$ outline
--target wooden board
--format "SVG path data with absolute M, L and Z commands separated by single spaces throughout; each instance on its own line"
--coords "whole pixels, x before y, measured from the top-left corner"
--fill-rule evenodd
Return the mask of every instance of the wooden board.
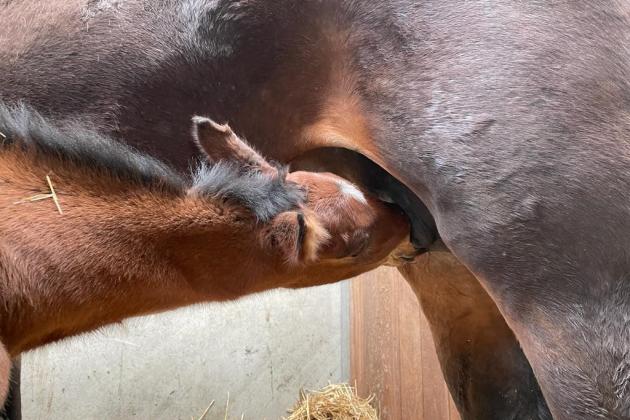
M 428 324 L 421 311 L 415 295 L 396 269 L 382 268 L 353 279 L 351 291 L 351 343 L 350 347 L 351 365 L 351 377 L 361 395 L 376 394 L 382 420 L 460 420 L 449 394 L 441 372 Z

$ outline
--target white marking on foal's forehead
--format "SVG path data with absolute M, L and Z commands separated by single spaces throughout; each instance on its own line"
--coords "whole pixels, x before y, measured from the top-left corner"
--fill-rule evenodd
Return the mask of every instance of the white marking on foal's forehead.
M 337 183 L 341 191 L 344 195 L 349 196 L 362 203 L 367 205 L 367 201 L 363 193 L 354 185 L 344 180 L 338 180 Z

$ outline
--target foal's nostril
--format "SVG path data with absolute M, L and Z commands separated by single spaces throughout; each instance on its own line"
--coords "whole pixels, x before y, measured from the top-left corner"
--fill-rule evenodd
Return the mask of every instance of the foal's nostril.
M 354 257 L 358 257 L 367 247 L 369 243 L 369 234 L 366 232 L 356 232 L 350 236 L 346 244 L 347 248 L 347 255 Z

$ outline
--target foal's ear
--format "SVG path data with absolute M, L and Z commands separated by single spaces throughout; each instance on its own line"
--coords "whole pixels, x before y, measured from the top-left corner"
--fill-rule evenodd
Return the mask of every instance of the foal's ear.
M 330 235 L 314 215 L 309 212 L 287 211 L 276 216 L 263 231 L 261 238 L 263 245 L 280 254 L 288 265 L 297 265 L 301 263 L 317 261 L 319 249 L 329 240 Z
M 266 173 L 277 174 L 277 170 L 250 146 L 243 140 L 238 137 L 227 124 L 219 124 L 208 118 L 197 116 L 192 118 L 193 124 L 192 134 L 195 141 L 200 150 L 212 161 L 231 161 L 241 165 L 251 167 Z

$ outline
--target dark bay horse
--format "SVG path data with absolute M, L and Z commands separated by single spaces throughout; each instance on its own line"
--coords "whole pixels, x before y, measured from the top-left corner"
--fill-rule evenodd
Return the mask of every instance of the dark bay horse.
M 630 37 L 630 8 L 624 1 L 462 1 L 274 0 L 52 1 L 14 0 L 0 5 L 3 24 L 0 28 L 0 96 L 13 100 L 24 99 L 53 116 L 80 118 L 182 168 L 196 153 L 193 143 L 180 141 L 192 114 L 201 113 L 231 124 L 268 156 L 281 161 L 301 160 L 305 166 L 332 167 L 335 155 L 347 157 L 343 168 L 384 197 L 398 203 L 412 218 L 415 244 L 425 248 L 439 236 L 457 260 L 445 255 L 435 270 L 416 268 L 406 272 L 432 325 L 446 379 L 462 414 L 466 419 L 581 419 L 630 417 L 630 294 L 628 248 L 630 244 L 628 124 L 630 57 L 624 43 Z
M 287 173 L 270 164 L 229 129 L 204 118 L 195 118 L 194 138 L 215 164 L 198 166 L 189 180 L 160 162 L 112 140 L 75 125 L 58 128 L 27 108 L 9 108 L 0 104 L 0 276 L 0 405 L 4 402 L 9 380 L 10 359 L 25 351 L 137 315 L 153 313 L 202 302 L 227 300 L 277 287 L 306 287 L 343 279 L 377 267 L 409 237 L 409 224 L 402 212 L 366 194 L 336 175 L 301 172 Z

